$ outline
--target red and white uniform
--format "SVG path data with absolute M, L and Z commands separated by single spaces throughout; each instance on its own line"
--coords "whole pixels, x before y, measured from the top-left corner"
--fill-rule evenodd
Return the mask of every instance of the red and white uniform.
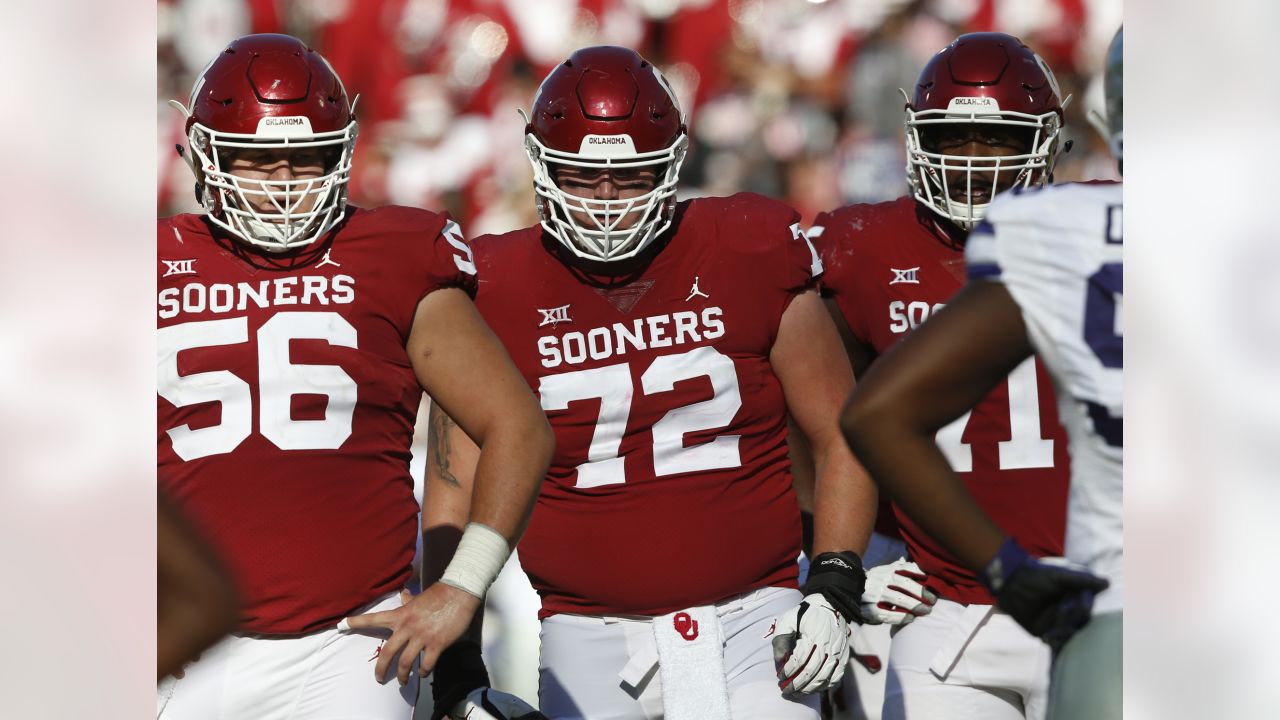
M 557 437 L 556 452 L 520 548 L 520 558 L 543 603 L 543 711 L 566 696 L 581 704 L 598 676 L 622 702 L 630 702 L 618 687 L 618 672 L 644 654 L 634 637 L 654 638 L 647 628 L 628 641 L 612 621 L 600 622 L 599 633 L 615 633 L 577 652 L 597 659 L 577 667 L 572 652 L 556 653 L 563 637 L 584 631 L 569 616 L 648 618 L 691 607 L 730 602 L 749 593 L 761 630 L 738 632 L 729 644 L 747 643 L 751 648 L 724 652 L 742 660 L 726 670 L 733 702 L 746 703 L 755 695 L 734 693 L 739 683 L 754 683 L 796 710 L 775 709 L 810 716 L 810 708 L 779 698 L 766 631 L 770 620 L 798 600 L 796 561 L 802 536 L 787 452 L 786 410 L 781 386 L 768 361 L 783 313 L 797 293 L 813 287 L 821 266 L 790 208 L 759 195 L 746 194 L 681 202 L 668 241 L 644 269 L 612 286 L 598 285 L 561 259 L 561 248 L 537 226 L 472 242 L 481 279 L 475 302 L 541 401 Z M 589 718 L 613 701 L 602 696 L 597 706 L 578 708 Z M 617 647 L 616 657 L 600 647 Z
M 787 455 L 785 407 L 781 387 L 768 362 L 782 314 L 795 294 L 813 285 L 816 260 L 808 243 L 789 228 L 799 220 L 792 209 L 757 195 L 687 201 L 678 211 L 679 229 L 640 276 L 614 288 L 594 287 L 561 260 L 538 226 L 507 234 L 477 238 L 473 244 L 481 279 L 475 302 L 541 400 L 556 433 L 557 449 L 520 550 L 524 567 L 544 600 L 543 616 L 562 612 L 609 615 L 657 615 L 769 586 L 795 587 L 801 531 Z
M 852 333 L 879 356 L 939 309 L 962 288 L 966 278 L 962 235 L 952 239 L 939 225 L 935 215 L 911 197 L 883 203 L 848 206 L 820 215 L 809 233 L 826 266 L 821 286 L 825 295 L 834 297 Z M 1062 556 L 1070 469 L 1067 436 L 1059 421 L 1051 377 L 1034 357 L 1020 366 L 971 411 L 937 433 L 938 445 L 981 507 L 1005 530 L 1036 556 Z M 892 640 L 884 718 L 933 712 L 955 699 L 940 694 L 937 706 L 913 704 L 928 701 L 928 692 L 912 687 L 913 679 L 928 684 L 1009 688 L 1023 696 L 1015 717 L 1038 717 L 1043 711 L 1043 691 L 1047 684 L 1047 649 L 1000 612 L 987 619 L 993 599 L 980 582 L 903 514 L 894 510 L 910 556 L 929 577 L 925 584 L 942 598 L 932 614 L 901 628 Z M 967 646 L 943 647 L 948 633 L 977 634 Z M 988 658 L 994 671 L 966 681 L 966 669 L 980 666 Z M 1008 701 L 995 697 L 994 703 L 1012 707 Z M 951 662 L 964 652 L 966 663 Z
M 353 209 L 328 247 L 317 247 L 289 261 L 249 251 L 240 243 L 212 233 L 203 215 L 180 215 L 158 221 L 158 472 L 160 487 L 176 500 L 227 562 L 243 599 L 242 631 L 257 634 L 301 634 L 332 627 L 339 619 L 402 587 L 409 575 L 417 534 L 416 511 L 409 468 L 411 438 L 421 393 L 405 348 L 418 302 L 428 293 L 447 286 L 474 292 L 474 270 L 457 226 L 447 216 L 409 208 L 387 207 L 374 210 Z
M 826 268 L 822 283 L 824 294 L 834 297 L 854 336 L 881 355 L 957 293 L 966 281 L 963 245 L 947 237 L 935 223 L 933 215 L 908 197 L 880 204 L 848 206 L 819 216 L 810 234 Z M 1065 432 L 1059 422 L 1051 378 L 1037 360 L 1019 368 L 968 414 L 938 433 L 938 443 L 979 504 L 1000 526 L 1034 555 L 1062 555 L 1065 526 L 1065 505 L 1069 474 L 1069 457 Z M 902 513 L 895 513 L 912 558 L 929 576 L 928 586 L 942 597 L 966 604 L 991 604 L 992 598 L 970 572 L 962 567 Z

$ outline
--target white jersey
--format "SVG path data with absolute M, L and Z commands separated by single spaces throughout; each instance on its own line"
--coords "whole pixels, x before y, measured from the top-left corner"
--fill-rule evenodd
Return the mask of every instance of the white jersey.
M 1069 433 L 1072 467 L 1065 548 L 1067 557 L 1110 581 L 1112 586 L 1095 600 L 1095 612 L 1118 611 L 1122 606 L 1122 449 L 1123 445 L 1122 238 L 1122 184 L 1068 184 L 1002 195 L 989 207 L 985 221 L 976 228 L 966 244 L 966 260 L 970 278 L 1002 282 L 1020 308 L 1032 344 L 1054 378 L 1061 420 Z

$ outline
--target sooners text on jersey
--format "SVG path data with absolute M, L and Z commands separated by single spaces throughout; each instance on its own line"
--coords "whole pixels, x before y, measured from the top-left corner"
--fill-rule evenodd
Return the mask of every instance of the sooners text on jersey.
M 834 297 L 854 336 L 881 355 L 959 292 L 966 279 L 963 248 L 940 230 L 932 215 L 909 196 L 888 203 L 849 206 L 818 216 L 810 233 L 827 269 L 822 281 L 823 293 Z M 937 433 L 938 445 L 978 502 L 997 524 L 1036 555 L 1062 555 L 1070 461 L 1065 433 L 1058 418 L 1052 383 L 1040 361 L 1032 359 L 1021 365 L 971 411 Z M 973 576 L 902 513 L 895 512 L 911 556 L 929 576 L 928 586 L 948 599 L 964 603 L 991 604 L 993 599 Z
M 654 615 L 713 602 L 764 586 L 795 587 L 801 530 L 787 453 L 786 405 L 768 359 L 783 312 L 795 294 L 812 286 L 821 266 L 790 208 L 754 194 L 681 202 L 669 242 L 638 276 L 612 288 L 590 284 L 557 257 L 554 243 L 537 226 L 499 236 L 484 236 L 473 241 L 481 280 L 476 303 L 536 392 L 557 436 L 556 453 L 520 549 L 522 563 L 543 600 L 543 614 Z
M 243 604 L 242 630 L 261 633 L 301 633 L 328 626 L 358 608 L 402 586 L 409 574 L 417 536 L 408 451 L 421 394 L 405 349 L 417 305 L 428 292 L 451 285 L 474 293 L 474 265 L 456 224 L 443 215 L 390 206 L 374 210 L 349 209 L 345 224 L 329 243 L 290 261 L 268 261 L 213 233 L 203 215 L 180 215 L 158 221 L 158 470 L 160 486 L 183 506 L 224 557 L 240 587 Z

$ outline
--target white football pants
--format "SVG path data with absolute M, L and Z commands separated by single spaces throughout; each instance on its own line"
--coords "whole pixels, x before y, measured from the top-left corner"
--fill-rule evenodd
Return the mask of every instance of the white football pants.
M 655 662 L 634 686 L 624 683 L 619 675 L 634 657 L 653 645 L 652 619 L 604 617 L 556 614 L 542 621 L 539 704 L 541 711 L 556 720 L 658 720 L 664 717 L 660 675 Z M 795 589 L 765 588 L 716 604 L 724 636 L 724 664 L 733 720 L 818 720 L 818 695 L 785 696 L 780 692 L 769 635 L 774 619 L 801 601 L 801 594 Z
M 1044 720 L 1046 712 L 1051 654 L 1047 645 L 1021 628 L 1012 617 L 988 605 L 964 605 L 940 598 L 931 613 L 899 628 L 891 636 L 882 720 L 930 720 L 937 718 L 968 720 Z
M 408 684 L 402 688 L 394 676 L 395 660 L 390 667 L 391 679 L 383 685 L 374 680 L 375 659 L 390 631 L 341 631 L 329 629 L 298 637 L 270 638 L 231 635 L 203 653 L 199 660 L 187 665 L 183 679 L 166 678 L 157 690 L 157 716 L 165 720 L 409 720 L 417 697 L 417 664 Z M 397 592 L 391 594 L 362 612 L 374 612 L 393 609 L 402 604 Z

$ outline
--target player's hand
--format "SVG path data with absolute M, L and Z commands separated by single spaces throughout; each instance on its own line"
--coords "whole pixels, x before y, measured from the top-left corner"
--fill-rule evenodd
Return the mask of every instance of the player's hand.
M 774 620 L 772 646 L 780 689 L 788 693 L 811 693 L 821 691 L 840 683 L 849 655 L 849 628 L 845 619 L 821 593 L 807 595 L 798 605 Z
M 546 716 L 516 696 L 485 687 L 473 690 L 460 702 L 455 705 L 448 714 L 454 720 L 549 720 Z
M 1034 559 L 1012 539 L 1008 537 L 993 560 L 982 571 L 981 578 L 996 598 L 997 604 L 1029 632 L 1041 638 L 1055 650 L 1059 649 L 1071 636 L 1088 622 L 1095 596 L 1110 585 L 1108 581 L 1093 575 L 1082 568 L 1045 559 Z
M 384 628 L 392 630 L 392 634 L 381 649 L 375 668 L 375 677 L 379 683 L 384 682 L 392 659 L 399 655 L 396 677 L 402 686 L 408 683 L 414 661 L 422 655 L 419 674 L 424 677 L 430 673 L 442 651 L 457 640 L 467 628 L 481 604 L 481 599 L 452 586 L 436 582 L 398 609 L 349 617 L 346 621 L 351 629 Z
M 901 558 L 894 562 L 872 568 L 866 572 L 865 589 L 861 599 L 860 612 L 863 622 L 870 624 L 904 625 L 930 612 L 937 600 L 937 595 L 923 586 L 926 576 L 914 562 Z
M 780 688 L 785 692 L 809 693 L 822 691 L 839 683 L 843 676 L 850 651 L 848 622 L 860 622 L 859 603 L 865 588 L 865 577 L 859 556 L 851 551 L 819 553 L 811 562 L 804 590 L 805 598 L 799 605 L 786 613 L 775 622 L 777 636 L 772 641 Z

